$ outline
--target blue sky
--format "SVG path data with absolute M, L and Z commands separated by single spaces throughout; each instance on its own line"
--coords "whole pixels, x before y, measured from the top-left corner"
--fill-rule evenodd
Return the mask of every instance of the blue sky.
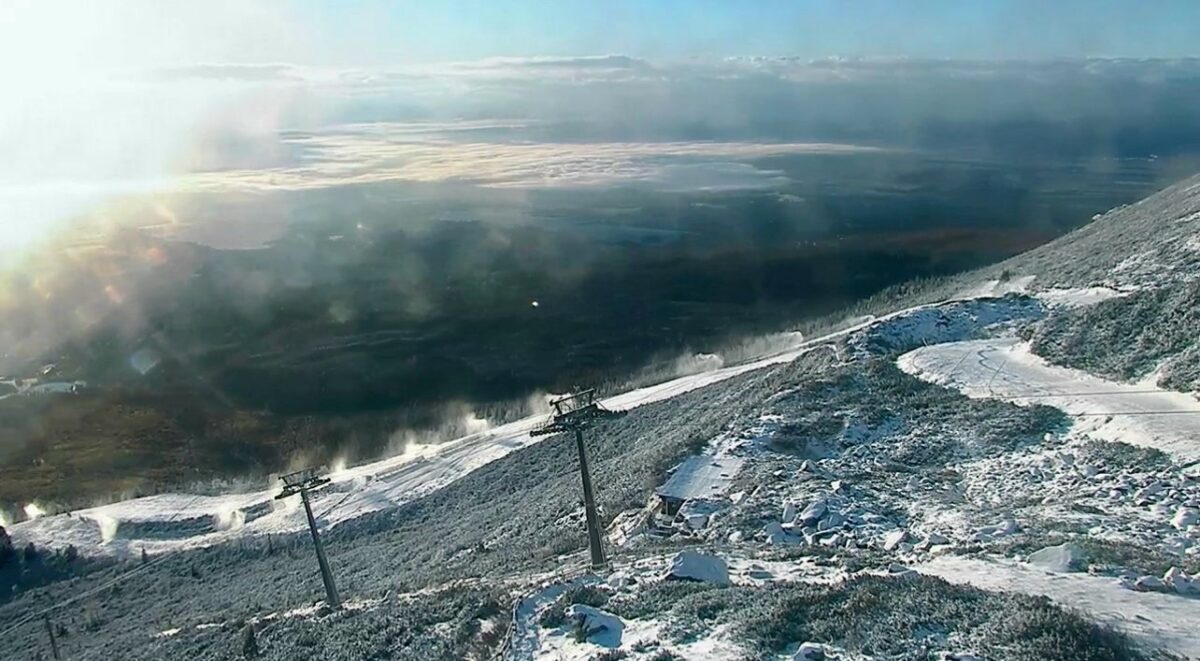
M 1195 37 L 1200 29 L 1200 3 L 1192 0 L 1109 1 L 1101 0 L 910 0 L 829 0 L 744 2 L 703 0 L 627 0 L 546 2 L 523 0 L 412 2 L 305 0 L 294 8 L 294 18 L 322 35 L 311 56 L 344 64 L 369 64 L 506 56 L 621 53 L 645 57 L 752 55 L 797 55 L 810 58 L 835 55 L 996 58 L 1029 58 L 1094 56 L 1172 57 L 1200 54 Z
M 131 69 L 219 62 L 285 62 L 319 66 L 391 66 L 503 56 L 624 54 L 652 59 L 746 55 L 842 56 L 1031 59 L 1090 56 L 1171 57 L 1200 55 L 1200 2 L 1189 0 L 732 0 L 216 0 L 181 2 L 148 0 L 5 0 L 0 17 L 0 80 L 72 76 L 91 69 Z

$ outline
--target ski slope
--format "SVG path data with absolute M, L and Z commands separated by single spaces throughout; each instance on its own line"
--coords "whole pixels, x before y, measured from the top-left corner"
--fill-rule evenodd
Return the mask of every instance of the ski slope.
M 307 527 L 297 497 L 276 502 L 277 484 L 260 491 L 216 496 L 169 493 L 128 500 L 92 508 L 37 518 L 10 526 L 10 533 L 19 545 L 30 541 L 40 546 L 61 547 L 72 543 L 81 553 L 123 555 L 160 553 L 221 543 L 242 537 L 297 532 Z M 312 495 L 313 510 L 322 526 L 334 526 L 372 512 L 394 508 L 424 496 L 501 457 L 543 439 L 530 437 L 528 432 L 544 420 L 544 416 L 533 416 L 437 445 L 410 446 L 404 454 L 332 473 L 332 485 Z M 800 343 L 780 353 L 750 362 L 681 377 L 621 394 L 602 400 L 607 408 L 626 410 L 661 401 L 765 367 L 786 363 L 830 341 L 896 315 L 867 320 L 833 333 Z
M 999 398 L 1019 404 L 1042 404 L 1055 407 L 1075 417 L 1074 433 L 1086 433 L 1099 438 L 1156 448 L 1173 455 L 1180 461 L 1200 461 L 1200 401 L 1187 394 L 1165 390 L 1148 383 L 1128 384 L 1106 380 L 1079 370 L 1056 366 L 1031 353 L 1029 345 L 1014 337 L 930 345 L 902 355 L 897 362 L 901 369 L 924 380 L 958 390 L 973 398 Z

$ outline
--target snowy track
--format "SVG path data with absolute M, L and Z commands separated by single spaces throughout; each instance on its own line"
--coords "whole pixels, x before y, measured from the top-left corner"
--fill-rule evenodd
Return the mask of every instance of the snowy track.
M 1157 448 L 1173 455 L 1180 461 L 1200 461 L 1200 401 L 1186 394 L 1164 390 L 1149 384 L 1124 384 L 1099 378 L 1082 371 L 1052 365 L 1030 352 L 1027 344 L 1012 337 L 926 346 L 903 355 L 896 361 L 901 369 L 922 379 L 958 390 L 973 398 L 997 398 L 1021 404 L 1043 404 L 1061 409 L 1076 418 L 1075 430 L 1104 439 Z
M 920 572 L 940 577 L 953 583 L 968 584 L 988 590 L 1007 591 L 1046 596 L 1063 606 L 1083 611 L 1102 623 L 1124 632 L 1153 649 L 1163 647 L 1190 658 L 1200 658 L 1200 631 L 1197 627 L 1197 602 L 1176 596 L 1150 592 L 1135 592 L 1120 586 L 1115 579 L 1085 574 L 1055 574 L 1012 562 L 998 562 L 959 557 L 943 557 L 917 567 Z

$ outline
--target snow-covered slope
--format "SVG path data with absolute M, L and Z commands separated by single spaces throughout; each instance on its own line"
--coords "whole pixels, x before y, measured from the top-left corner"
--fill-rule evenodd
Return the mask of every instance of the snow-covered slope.
M 1186 461 L 1200 461 L 1200 401 L 1192 396 L 1159 388 L 1152 383 L 1128 384 L 1101 379 L 1082 371 L 1052 365 L 1030 352 L 1028 343 L 1010 337 L 932 345 L 904 354 L 897 361 L 901 370 L 937 384 L 956 389 L 972 397 L 997 398 L 1022 404 L 1043 404 L 1060 409 L 1076 418 L 1075 432 L 1106 439 L 1157 448 Z
M 1200 488 L 1200 400 L 1146 381 L 1131 383 L 1057 365 L 1031 353 L 1028 338 L 1067 315 L 1121 305 L 1194 276 L 1191 238 L 1200 227 L 1200 177 L 1100 219 L 1090 227 L 986 273 L 963 276 L 938 304 L 910 305 L 751 363 L 703 372 L 609 398 L 605 405 L 632 412 L 588 441 L 614 569 L 597 578 L 586 575 L 574 448 L 562 439 L 532 439 L 534 417 L 334 474 L 334 484 L 317 495 L 313 507 L 329 535 L 328 553 L 353 613 L 325 617 L 309 606 L 319 592 L 315 579 L 296 581 L 296 558 L 310 560 L 297 503 L 273 501 L 275 489 L 221 496 L 167 494 L 37 519 L 14 526 L 14 539 L 121 557 L 149 550 L 154 562 L 127 562 L 129 589 L 108 592 L 108 575 L 87 576 L 0 604 L 0 619 L 86 590 L 105 595 L 104 608 L 120 625 L 81 621 L 91 634 L 69 639 L 70 651 L 135 658 L 228 658 L 227 638 L 247 621 L 262 623 L 265 658 L 382 656 L 418 659 L 418 649 L 483 659 L 502 652 L 509 658 L 786 658 L 1148 658 L 1159 649 L 1188 656 L 1200 653 Z M 665 515 L 653 493 L 682 458 L 696 454 L 725 457 L 740 469 L 722 481 L 720 493 Z M 705 555 L 719 581 L 678 581 L 669 572 L 682 547 Z M 41 630 L 26 627 L 0 645 L 0 654 L 38 640 Z M 1065 560 L 1051 574 L 1030 562 L 1055 553 Z M 282 533 L 286 554 L 263 542 L 267 533 Z M 404 631 L 421 631 L 420 648 Z
M 296 532 L 307 526 L 297 497 L 281 502 L 274 500 L 280 489 L 273 485 L 263 491 L 214 496 L 170 493 L 122 501 L 98 507 L 42 517 L 13 525 L 10 531 L 17 544 L 29 542 L 44 546 L 64 546 L 70 543 L 83 552 L 125 555 L 146 552 L 156 553 L 221 543 L 247 536 Z M 544 416 L 533 416 L 444 443 L 411 448 L 404 454 L 332 473 L 333 486 L 313 494 L 313 509 L 322 525 L 331 526 L 380 510 L 398 507 L 443 487 L 471 471 L 541 439 L 529 437 L 529 430 L 544 421 Z M 608 398 L 603 403 L 612 409 L 625 410 L 670 398 L 756 370 L 789 362 L 830 340 L 859 330 L 873 322 L 864 322 L 825 337 L 799 343 L 792 349 L 750 362 L 677 378 Z

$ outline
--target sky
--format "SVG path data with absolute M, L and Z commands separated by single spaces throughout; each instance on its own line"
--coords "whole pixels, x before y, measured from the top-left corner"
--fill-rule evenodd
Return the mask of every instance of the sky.
M 700 82 L 685 94 L 695 69 L 652 72 L 637 87 L 627 80 L 637 65 L 720 61 L 733 56 L 855 57 L 963 60 L 1035 60 L 1089 57 L 1171 58 L 1200 55 L 1194 36 L 1200 28 L 1200 3 L 1193 0 L 1116 1 L 766 0 L 755 2 L 696 0 L 486 0 L 480 1 L 276 0 L 5 0 L 0 22 L 0 154 L 0 250 L 39 238 L 52 226 L 112 195 L 151 191 L 195 163 L 213 134 L 259 137 L 329 118 L 330 106 L 352 107 L 357 117 L 377 118 L 382 107 L 421 106 L 422 112 L 456 94 L 458 114 L 482 120 L 546 115 L 556 106 L 584 110 L 591 120 L 609 121 L 629 99 L 645 99 L 654 75 L 673 79 L 672 91 L 662 91 L 664 118 L 701 100 Z M 812 72 L 742 70 L 703 73 L 707 80 L 771 76 L 786 81 Z M 726 91 L 772 101 L 796 101 L 795 93 L 760 87 Z M 351 69 L 361 81 L 390 80 L 387 92 L 346 85 Z M 475 92 L 490 95 L 492 116 L 462 104 Z M 733 103 L 719 122 L 727 126 L 743 118 L 746 108 Z M 608 76 L 603 91 L 583 90 L 598 71 Z M 491 58 L 512 60 L 504 66 L 461 66 Z M 622 153 L 642 154 L 646 148 L 636 144 L 615 148 Z M 295 145 L 271 144 L 266 152 L 294 150 Z M 716 150 L 731 154 L 746 149 L 736 145 Z M 338 84 L 312 84 L 323 75 Z M 579 59 L 609 54 L 628 58 Z M 570 159 L 585 164 L 593 153 Z
M 7 0 L 0 21 L 0 51 L 9 70 L 46 67 L 67 75 L 74 68 L 171 66 L 197 62 L 287 62 L 327 66 L 378 66 L 502 56 L 621 54 L 650 58 L 705 57 L 737 55 L 856 56 L 961 58 L 1031 58 L 1092 56 L 1171 57 L 1198 55 L 1194 35 L 1200 27 L 1200 4 L 1190 0 L 970 0 L 764 0 L 753 2 L 698 0 L 478 0 L 474 1 L 340 0 L 215 0 L 184 2 L 153 0 Z

